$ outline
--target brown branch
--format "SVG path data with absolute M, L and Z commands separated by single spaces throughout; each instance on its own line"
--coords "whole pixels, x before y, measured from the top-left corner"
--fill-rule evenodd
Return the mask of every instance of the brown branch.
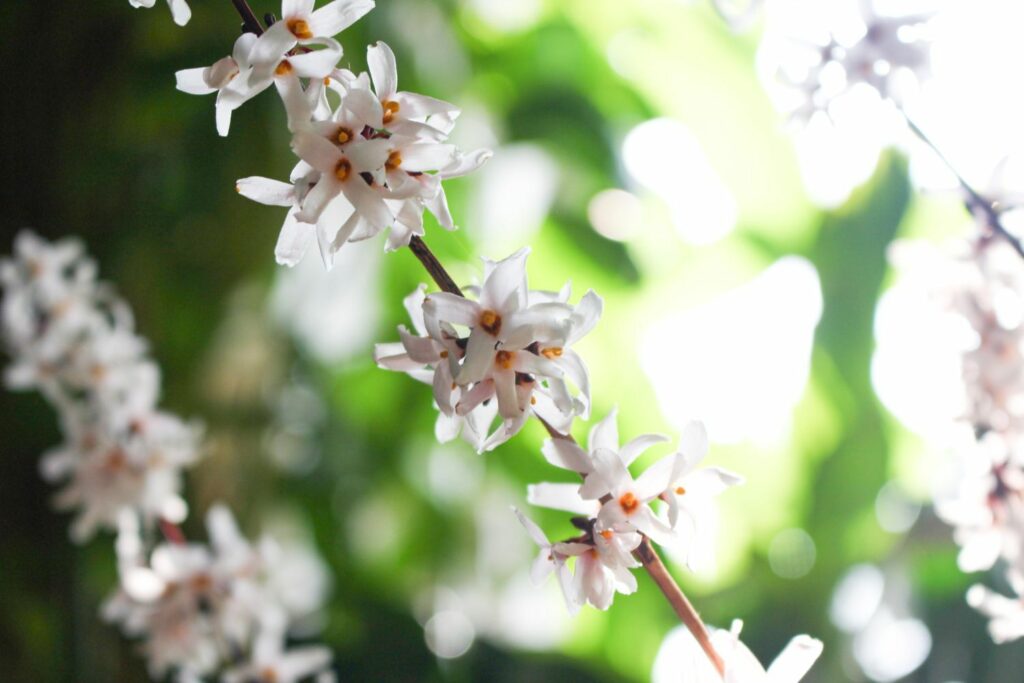
M 419 260 L 441 290 L 463 297 L 463 293 L 447 271 L 421 238 L 414 235 L 409 244 L 409 248 Z
M 951 162 L 941 151 L 938 147 L 906 113 L 902 112 L 907 125 L 917 138 L 933 151 L 939 159 L 952 173 L 966 196 L 965 202 L 971 214 L 975 216 L 980 212 L 984 218 L 986 226 L 994 233 L 1008 242 L 1018 255 L 1024 258 L 1024 245 L 1019 238 L 1008 231 L 1002 223 L 1000 215 L 991 201 L 987 200 L 964 179 L 957 171 Z
M 249 33 L 253 33 L 258 36 L 263 33 L 263 28 L 259 20 L 246 0 L 231 0 L 236 10 L 242 19 L 243 23 L 243 32 Z
M 179 526 L 168 520 L 161 517 L 158 521 L 159 528 L 166 540 L 176 545 L 184 545 L 187 541 L 185 534 Z

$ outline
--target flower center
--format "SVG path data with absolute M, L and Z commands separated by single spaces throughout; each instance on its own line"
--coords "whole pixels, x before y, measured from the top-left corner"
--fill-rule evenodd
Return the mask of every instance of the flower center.
M 681 486 L 677 486 L 675 489 L 675 493 L 678 495 L 683 495 L 687 492 L 686 491 L 685 487 Z
M 127 457 L 124 451 L 120 448 L 115 448 L 109 452 L 106 458 L 105 466 L 108 470 L 116 472 L 124 468 L 127 464 Z
M 513 361 L 515 357 L 514 353 L 502 350 L 497 352 L 495 358 L 495 363 L 500 367 L 504 369 L 511 369 Z
M 269 666 L 262 669 L 260 673 L 260 676 L 263 683 L 277 683 L 279 679 L 276 670 Z
M 386 170 L 394 170 L 398 168 L 402 164 L 402 160 L 401 153 L 397 150 L 390 153 L 388 158 L 385 164 Z
M 612 530 L 604 530 L 599 533 L 606 541 L 610 542 L 613 538 L 613 534 Z
M 275 69 L 275 76 L 284 76 L 290 74 L 293 70 L 292 66 L 288 60 L 282 60 Z
M 541 351 L 542 355 L 549 359 L 553 359 L 561 357 L 563 354 L 563 348 L 559 347 L 549 347 L 551 348 L 546 348 Z
M 350 175 L 352 168 L 350 163 L 347 159 L 343 158 L 337 163 L 334 173 L 336 178 L 340 181 L 345 182 Z
M 313 34 L 307 21 L 302 19 L 294 18 L 287 21 L 287 27 L 292 34 L 298 39 L 303 40 L 312 38 Z
M 400 109 L 399 103 L 392 101 L 385 101 L 383 104 L 383 123 L 388 124 L 392 122 Z
M 628 515 L 634 513 L 640 505 L 639 501 L 633 492 L 625 492 L 619 499 L 620 508 Z
M 502 323 L 501 316 L 496 312 L 490 309 L 483 311 L 480 317 L 479 324 L 488 333 L 496 336 L 500 331 Z
M 337 140 L 339 145 L 343 145 L 347 142 L 352 139 L 352 130 L 343 126 L 338 129 L 338 133 L 335 137 L 335 140 Z

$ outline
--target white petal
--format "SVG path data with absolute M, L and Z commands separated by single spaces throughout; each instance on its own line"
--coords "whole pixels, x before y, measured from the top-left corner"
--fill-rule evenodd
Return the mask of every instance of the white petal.
M 288 212 L 280 233 L 275 250 L 276 261 L 281 265 L 294 266 L 301 260 L 314 236 L 315 226 L 307 223 L 301 223 L 296 219 L 297 210 L 293 209 Z
M 597 513 L 598 505 L 593 501 L 585 501 L 578 494 L 578 486 L 574 484 L 545 483 L 528 485 L 527 499 L 530 504 L 583 515 L 591 516 Z
M 613 407 L 606 417 L 595 425 L 591 430 L 589 434 L 588 443 L 589 450 L 592 452 L 600 448 L 611 450 L 618 450 L 619 444 L 619 439 L 617 427 L 617 408 Z
M 215 92 L 217 88 L 210 87 L 206 82 L 203 76 L 206 68 L 200 67 L 176 71 L 176 88 L 189 94 L 200 95 L 209 94 Z
M 296 199 L 294 188 L 292 184 L 257 176 L 236 180 L 236 189 L 242 196 L 265 205 L 278 206 L 292 206 Z
M 767 671 L 769 683 L 796 683 L 804 677 L 823 652 L 823 643 L 819 640 L 806 635 L 800 635 L 793 638 L 786 647 L 771 664 Z
M 310 16 L 309 24 L 311 29 L 316 36 L 333 37 L 356 22 L 373 8 L 375 4 L 372 0 L 335 0 L 327 5 L 313 12 Z
M 379 41 L 367 49 L 367 63 L 377 97 L 381 100 L 386 101 L 391 100 L 397 91 L 397 66 L 394 53 L 386 43 Z
M 587 453 L 574 442 L 563 438 L 547 439 L 542 446 L 542 453 L 547 461 L 554 466 L 584 474 L 593 470 Z
M 655 434 L 645 434 L 637 437 L 626 443 L 619 451 L 620 457 L 624 465 L 629 466 L 645 451 L 654 445 L 668 441 L 666 436 Z

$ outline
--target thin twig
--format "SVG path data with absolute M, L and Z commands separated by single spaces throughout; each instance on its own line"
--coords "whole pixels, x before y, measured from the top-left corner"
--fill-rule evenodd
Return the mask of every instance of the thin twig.
M 251 8 L 246 0 L 232 0 L 233 4 L 243 21 L 243 31 L 249 33 L 253 33 L 258 36 L 263 33 L 263 28 L 255 13 Z
M 413 236 L 410 242 L 409 247 L 441 290 L 463 297 L 463 293 L 443 266 L 426 244 L 419 236 Z
M 985 219 L 986 226 L 993 232 L 1007 241 L 1010 246 L 1024 259 L 1024 246 L 1019 238 L 1008 231 L 1002 224 L 999 213 L 990 201 L 985 198 L 967 182 L 938 147 L 904 111 L 903 116 L 908 126 L 917 138 L 932 150 L 939 159 L 950 171 L 955 177 L 966 197 L 966 203 L 971 213 L 981 212 Z

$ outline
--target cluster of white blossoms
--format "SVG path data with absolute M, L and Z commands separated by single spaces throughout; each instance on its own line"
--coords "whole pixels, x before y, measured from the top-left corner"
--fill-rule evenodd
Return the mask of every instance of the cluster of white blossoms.
M 218 505 L 207 517 L 211 544 L 187 543 L 175 525 L 184 520 L 188 509 L 181 495 L 183 468 L 195 462 L 199 454 L 200 430 L 157 408 L 161 373 L 147 354 L 147 343 L 134 332 L 130 308 L 104 283 L 97 281 L 95 265 L 75 240 L 50 243 L 25 230 L 16 237 L 13 258 L 0 260 L 0 322 L 11 361 L 3 378 L 10 389 L 37 389 L 56 409 L 66 442 L 41 457 L 41 472 L 47 480 L 66 483 L 55 499 L 56 507 L 76 513 L 70 534 L 77 543 L 90 539 L 98 528 L 118 529 L 119 589 L 103 608 L 104 617 L 121 625 L 126 635 L 139 638 L 155 680 L 173 671 L 178 681 L 193 681 L 221 671 L 224 683 L 254 680 L 281 683 L 327 671 L 330 653 L 322 646 L 285 651 L 284 640 L 293 621 L 317 611 L 323 601 L 328 580 L 323 564 L 304 547 L 283 548 L 267 537 L 254 547 L 240 535 L 229 512 Z M 169 539 L 151 550 L 159 527 Z
M 107 286 L 97 281 L 95 264 L 85 256 L 79 242 L 65 241 L 52 244 L 25 230 L 16 237 L 14 258 L 0 261 L 0 281 L 3 287 L 2 316 L 4 336 L 12 361 L 4 376 L 9 389 L 38 389 L 56 409 L 66 442 L 42 456 L 41 470 L 47 481 L 67 483 L 55 500 L 58 508 L 76 512 L 71 535 L 78 543 L 89 539 L 99 527 L 114 529 L 121 511 L 134 510 L 148 523 L 160 518 L 178 522 L 185 516 L 185 504 L 180 495 L 182 470 L 198 458 L 198 428 L 157 409 L 160 380 L 158 368 L 147 355 L 147 343 L 134 332 L 130 309 Z
M 866 88 L 884 99 L 899 95 L 900 79 L 910 77 L 913 83 L 927 75 L 930 63 L 928 42 L 923 29 L 932 16 L 926 13 L 889 15 L 881 13 L 871 1 L 839 0 L 773 0 L 768 3 L 768 28 L 761 49 L 761 55 L 772 78 L 780 104 L 795 121 L 807 122 L 816 112 L 829 113 L 830 106 L 845 95 Z
M 491 156 L 487 149 L 465 154 L 446 141 L 460 112 L 454 105 L 433 98 L 399 90 L 395 54 L 381 41 L 367 49 L 368 73 L 357 74 L 337 66 L 344 52 L 334 37 L 374 7 L 372 0 L 336 0 L 315 11 L 313 0 L 283 0 L 281 18 L 260 35 L 245 33 L 237 39 L 232 53 L 211 66 L 180 71 L 177 75 L 179 89 L 193 94 L 217 93 L 216 117 L 219 133 L 227 135 L 232 111 L 273 84 L 282 98 L 292 136 L 291 148 L 299 159 L 286 182 L 258 176 L 238 180 L 236 189 L 246 197 L 265 204 L 288 208 L 276 249 L 277 262 L 290 266 L 300 262 L 315 235 L 325 265 L 330 268 L 335 253 L 347 242 L 370 238 L 390 227 L 386 248 L 390 251 L 408 245 L 413 236 L 424 235 L 423 212 L 428 209 L 445 229 L 455 229 L 441 181 L 474 171 Z
M 952 495 L 936 501 L 937 514 L 954 527 L 954 538 L 961 547 L 957 563 L 964 572 L 988 571 L 998 564 L 1004 568 L 1008 585 L 1019 594 L 1009 600 L 978 584 L 968 591 L 968 602 L 990 617 L 990 633 L 998 643 L 1024 636 L 1024 502 L 1024 271 L 1019 256 L 1006 242 L 990 236 L 975 240 L 958 259 L 949 259 L 943 269 L 945 282 L 938 294 L 943 304 L 961 320 L 969 334 L 961 356 L 965 397 L 963 421 L 973 436 L 966 447 L 957 451 L 957 485 Z
M 320 560 L 302 545 L 283 547 L 267 536 L 254 545 L 241 535 L 230 512 L 223 506 L 214 506 L 206 516 L 210 545 L 178 541 L 162 543 L 147 554 L 144 535 L 132 515 L 123 515 L 117 541 L 117 551 L 121 585 L 101 608 L 104 619 L 119 624 L 126 635 L 140 639 L 152 678 L 160 681 L 172 670 L 179 682 L 199 681 L 219 671 L 222 683 L 290 683 L 316 675 L 318 683 L 335 680 L 330 672 L 331 652 L 325 646 L 285 647 L 290 624 L 320 609 L 328 582 Z
M 575 416 L 588 417 L 590 408 L 590 386 L 587 368 L 578 354 L 569 348 L 592 329 L 601 315 L 603 301 L 591 290 L 575 306 L 569 305 L 570 289 L 568 284 L 558 293 L 528 290 L 525 267 L 527 248 L 499 262 L 484 261 L 485 275 L 482 287 L 474 288 L 478 301 L 444 291 L 427 295 L 422 286 L 404 300 L 416 334 L 400 325 L 401 342 L 377 345 L 374 357 L 381 367 L 405 372 L 431 385 L 439 414 L 436 432 L 442 443 L 460 434 L 480 451 L 491 450 L 515 435 L 533 413 L 559 431 L 566 431 Z M 494 430 L 489 429 L 498 415 L 502 423 Z
M 742 477 L 718 467 L 696 469 L 708 452 L 708 439 L 702 423 L 692 422 L 684 429 L 678 451 L 658 460 L 635 479 L 627 468 L 650 447 L 667 440 L 664 436 L 649 434 L 638 436 L 620 447 L 615 410 L 592 427 L 586 451 L 573 441 L 559 437 L 546 440 L 541 451 L 547 461 L 556 467 L 577 473 L 584 479 L 582 484 L 542 483 L 528 487 L 528 500 L 532 504 L 584 515 L 572 521 L 583 533 L 569 541 L 551 544 L 533 523 L 520 514 L 521 520 L 541 549 L 533 575 L 539 579 L 553 571 L 559 576 L 567 605 L 574 614 L 586 602 L 600 609 L 608 609 L 616 591 L 627 595 L 636 591 L 637 583 L 629 569 L 641 565 L 630 555 L 641 544 L 643 535 L 660 544 L 688 544 L 699 534 L 706 503 L 729 487 L 742 483 Z M 576 556 L 575 573 L 571 579 L 566 561 Z M 688 563 L 694 547 L 687 547 Z
M 178 71 L 178 89 L 193 94 L 215 94 L 216 126 L 226 136 L 234 110 L 273 85 L 283 101 L 293 151 L 299 159 L 286 182 L 253 176 L 237 181 L 237 192 L 260 203 L 288 208 L 275 251 L 278 263 L 291 266 L 301 261 L 314 238 L 327 268 L 346 242 L 367 239 L 389 228 L 386 251 L 410 245 L 446 291 L 429 294 L 422 285 L 404 300 L 414 329 L 399 327 L 400 342 L 377 345 L 374 359 L 384 368 L 405 372 L 430 385 L 439 414 L 435 433 L 442 442 L 461 436 L 481 452 L 492 450 L 520 431 L 530 416 L 536 416 L 553 436 L 542 451 L 550 463 L 583 476 L 582 485 L 542 484 L 530 488 L 530 502 L 584 515 L 574 520 L 582 535 L 553 545 L 536 525 L 516 512 L 541 549 L 534 576 L 557 572 L 572 613 L 587 603 L 607 610 L 616 592 L 632 593 L 637 585 L 633 574 L 648 538 L 660 543 L 689 543 L 703 526 L 701 509 L 721 491 L 742 481 L 737 475 L 717 468 L 695 469 L 708 450 L 703 427 L 695 423 L 685 430 L 680 451 L 661 460 L 635 480 L 627 469 L 645 448 L 665 439 L 647 434 L 619 447 L 614 412 L 593 428 L 589 452 L 578 447 L 569 435 L 576 418 L 588 419 L 591 411 L 589 370 L 572 347 L 596 326 L 604 302 L 592 290 L 572 305 L 569 285 L 558 292 L 529 290 L 526 275 L 527 248 L 497 263 L 485 259 L 482 285 L 461 291 L 438 273 L 419 237 L 424 234 L 424 211 L 429 211 L 444 229 L 456 229 L 441 182 L 476 170 L 491 156 L 486 149 L 464 154 L 447 142 L 460 110 L 447 102 L 399 90 L 395 56 L 385 43 L 372 44 L 367 53 L 368 73 L 357 74 L 338 66 L 344 50 L 335 37 L 374 7 L 373 0 L 334 0 L 317 9 L 314 0 L 282 0 L 281 16 L 264 29 L 243 3 L 236 2 L 246 31 L 235 42 L 232 53 L 208 67 Z M 149 583 L 180 587 L 153 610 L 124 609 L 118 618 L 153 634 L 165 613 L 220 599 L 222 549 L 198 550 L 171 545 L 158 549 L 149 560 L 127 551 L 121 560 Z M 206 644 L 188 664 L 201 674 L 216 646 L 220 615 L 215 613 L 184 636 Z M 727 680 L 753 681 L 749 652 L 734 638 L 724 654 Z M 795 683 L 819 654 L 820 642 L 794 676 L 770 679 Z M 259 680 L 293 680 L 279 673 Z M 165 668 L 150 655 L 156 673 Z M 301 661 L 319 661 L 313 653 Z M 215 540 L 224 533 L 210 528 Z

